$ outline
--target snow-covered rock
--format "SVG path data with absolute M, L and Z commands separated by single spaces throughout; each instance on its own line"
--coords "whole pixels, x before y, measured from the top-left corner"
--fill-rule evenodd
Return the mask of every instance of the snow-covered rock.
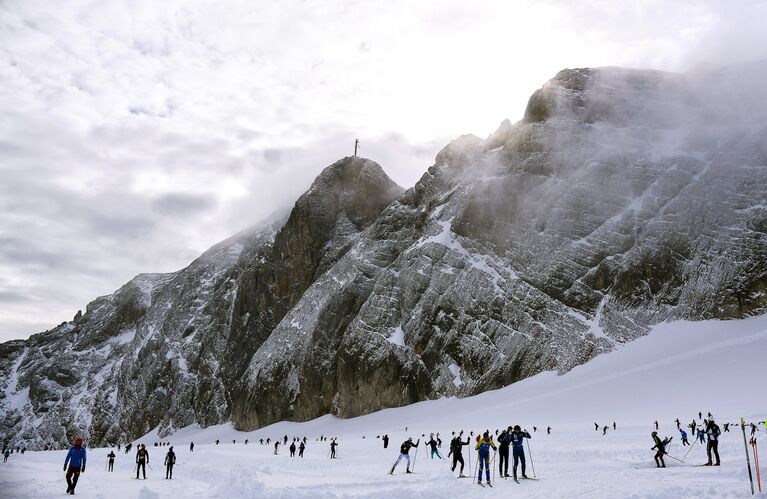
M 446 395 L 466 396 L 503 386 L 544 371 L 566 371 L 647 332 L 655 324 L 672 319 L 741 318 L 767 312 L 767 127 L 765 86 L 748 86 L 761 65 L 688 75 L 614 68 L 564 70 L 532 96 L 522 122 L 505 122 L 487 140 L 465 135 L 445 147 L 416 186 L 403 193 L 373 161 L 348 157 L 327 168 L 289 212 L 215 246 L 185 269 L 169 275 L 141 274 L 111 296 L 96 299 L 79 318 L 25 340 L 0 344 L 0 432 L 27 440 L 30 448 L 62 443 L 78 433 L 97 444 L 129 439 L 155 428 L 161 435 L 192 424 L 206 426 L 230 421 L 245 431 L 283 420 L 306 420 L 328 413 L 348 417 Z

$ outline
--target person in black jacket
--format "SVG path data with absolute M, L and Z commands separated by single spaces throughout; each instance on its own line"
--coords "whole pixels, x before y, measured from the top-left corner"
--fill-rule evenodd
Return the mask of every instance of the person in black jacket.
M 499 445 L 499 475 L 502 477 L 509 477 L 508 471 L 509 463 L 509 450 L 512 439 L 511 432 L 512 434 L 512 426 L 510 426 L 501 433 L 498 439 Z
M 145 444 L 141 444 L 137 450 L 136 459 L 136 465 L 137 463 L 136 472 L 136 479 L 139 479 L 139 470 L 143 471 L 143 478 L 146 479 L 146 466 L 149 462 L 149 454 L 146 449 Z
M 524 450 L 524 438 L 530 439 L 531 436 L 527 430 L 522 430 L 519 425 L 515 425 L 514 429 L 511 433 L 511 437 L 513 460 L 513 470 L 514 478 L 517 479 L 517 469 L 519 464 L 521 463 L 521 474 L 522 478 L 528 478 L 526 475 L 526 466 Z
M 406 459 L 407 463 L 406 473 L 411 473 L 410 468 L 409 470 L 410 465 L 409 450 L 414 447 L 418 446 L 420 442 L 419 438 L 414 445 L 411 437 L 401 445 L 400 450 L 400 454 L 391 469 L 390 474 L 394 474 L 393 473 L 396 467 L 402 459 Z
M 470 439 L 468 436 L 466 442 L 463 442 L 460 435 L 455 437 L 451 440 L 450 447 L 450 451 L 448 457 L 452 456 L 453 458 L 451 470 L 454 472 L 458 462 L 461 466 L 460 468 L 459 477 L 464 477 L 463 471 L 464 469 L 464 460 L 462 454 L 462 447 L 470 444 Z
M 114 452 L 115 451 L 109 451 L 111 452 L 107 455 L 108 461 L 108 472 L 113 472 L 113 467 L 116 456 Z
M 651 435 L 653 439 L 655 445 L 650 450 L 657 450 L 654 458 L 657 467 L 661 467 L 666 468 L 665 463 L 663 457 L 665 454 L 665 446 L 670 442 L 669 438 L 662 440 L 658 437 L 657 431 L 653 431 Z
M 385 434 L 383 437 L 383 439 L 384 449 L 388 448 L 389 439 L 388 434 Z
M 172 479 L 172 473 L 173 467 L 176 461 L 176 456 L 173 450 L 173 447 L 171 446 L 165 457 L 166 475 L 165 479 Z
M 712 420 L 709 420 L 706 432 L 708 438 L 707 445 L 707 454 L 708 460 L 705 466 L 720 466 L 720 459 L 718 451 L 718 439 L 721 433 L 719 426 Z M 716 458 L 716 463 L 712 465 L 712 452 Z

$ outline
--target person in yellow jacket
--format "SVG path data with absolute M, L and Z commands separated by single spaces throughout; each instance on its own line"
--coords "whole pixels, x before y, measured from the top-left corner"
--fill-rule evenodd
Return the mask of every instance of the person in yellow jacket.
M 476 447 L 479 456 L 478 475 L 478 484 L 482 486 L 482 471 L 483 465 L 486 473 L 486 481 L 488 486 L 492 486 L 490 476 L 490 467 L 489 463 L 490 459 L 490 448 L 498 450 L 492 440 L 492 438 L 486 430 L 482 439 L 477 442 Z

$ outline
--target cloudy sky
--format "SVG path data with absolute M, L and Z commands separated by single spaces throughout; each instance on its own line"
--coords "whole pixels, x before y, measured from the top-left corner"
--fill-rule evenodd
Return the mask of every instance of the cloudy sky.
M 766 2 L 612 1 L 395 1 L 105 0 L 0 0 L 0 341 L 25 337 L 69 319 L 95 297 L 109 293 L 138 273 L 172 271 L 183 267 L 209 246 L 294 201 L 323 167 L 351 153 L 355 136 L 361 139 L 361 154 L 374 159 L 403 187 L 413 186 L 445 143 L 464 132 L 487 136 L 505 118 L 520 119 L 529 94 L 564 67 L 620 65 L 681 71 L 698 66 L 764 58 Z

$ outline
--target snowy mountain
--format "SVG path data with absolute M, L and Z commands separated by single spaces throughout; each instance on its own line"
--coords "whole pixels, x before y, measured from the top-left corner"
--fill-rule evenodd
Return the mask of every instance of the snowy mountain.
M 327 413 L 348 417 L 449 395 L 467 396 L 503 386 L 545 371 L 566 371 L 647 333 L 653 325 L 669 320 L 734 319 L 767 313 L 767 114 L 765 109 L 764 64 L 684 75 L 614 68 L 564 70 L 531 96 L 523 121 L 507 122 L 485 140 L 465 135 L 445 147 L 417 185 L 403 193 L 373 161 L 347 157 L 326 169 L 289 212 L 221 243 L 176 274 L 139 276 L 112 295 L 97 299 L 72 321 L 25 340 L 0 344 L 0 432 L 18 435 L 37 446 L 60 444 L 80 432 L 96 444 L 128 440 L 156 428 L 160 435 L 191 424 L 206 426 L 232 421 L 237 429 L 251 430 L 282 420 L 308 420 Z

